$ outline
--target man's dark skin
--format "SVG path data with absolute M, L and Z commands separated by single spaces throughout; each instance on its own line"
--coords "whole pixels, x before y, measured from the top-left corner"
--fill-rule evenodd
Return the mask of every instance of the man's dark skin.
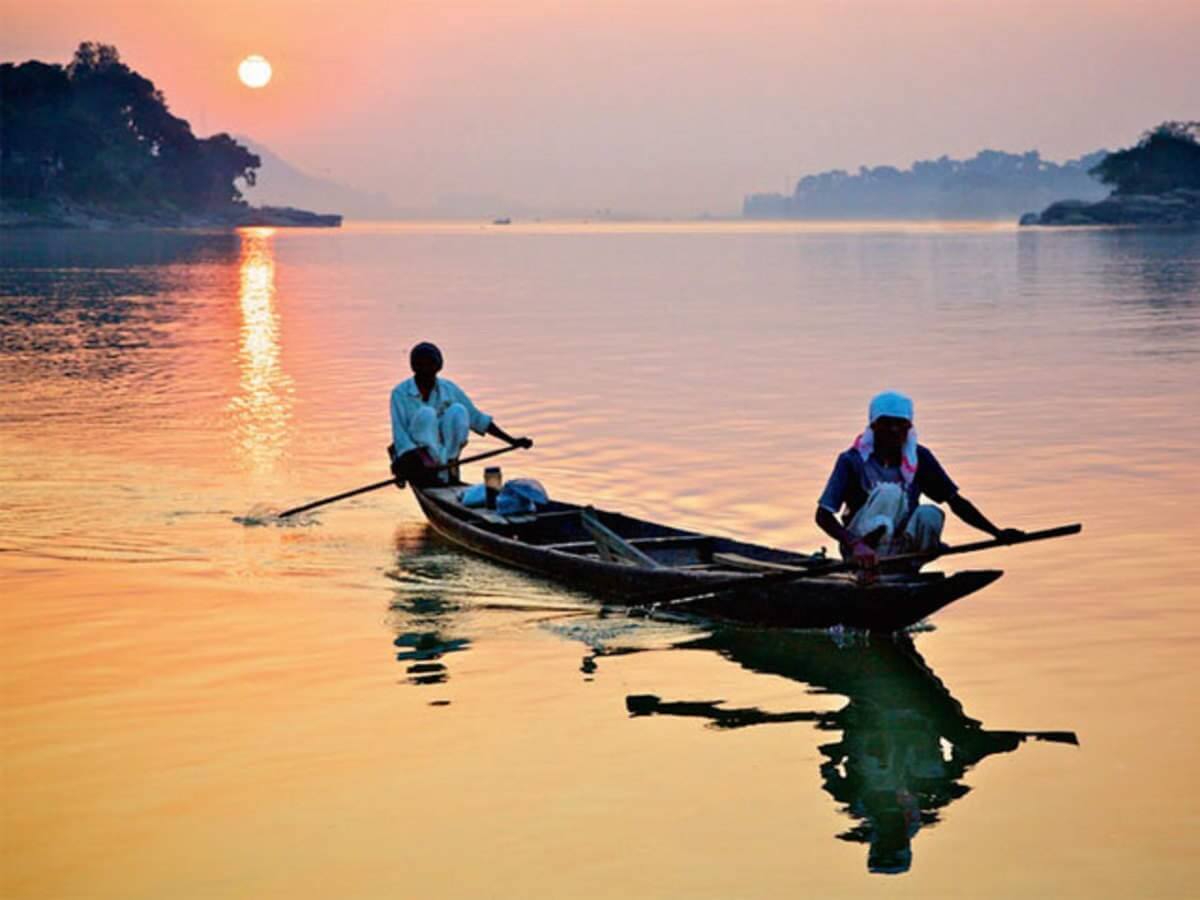
M 433 484 L 437 482 L 436 474 L 440 466 L 428 449 L 421 447 L 409 451 L 397 458 L 393 463 L 392 469 L 397 478 L 420 484 Z M 437 384 L 437 375 L 443 365 L 433 353 L 418 353 L 412 360 L 414 380 L 423 400 L 427 401 Z M 511 446 L 527 449 L 533 447 L 533 440 L 527 437 L 513 438 L 493 421 L 489 426 L 486 433 L 506 442 Z
M 911 424 L 910 420 L 889 416 L 880 416 L 871 426 L 874 433 L 875 445 L 874 452 L 885 465 L 898 467 Z M 864 570 L 874 570 L 878 564 L 878 556 L 874 548 L 862 537 L 852 534 L 829 510 L 819 507 L 816 514 L 816 523 L 829 535 L 850 549 L 851 560 Z M 1002 541 L 1007 541 L 1022 536 L 1025 532 L 1012 528 L 1002 529 L 994 524 L 964 496 L 957 494 L 947 501 L 947 505 L 964 522 Z

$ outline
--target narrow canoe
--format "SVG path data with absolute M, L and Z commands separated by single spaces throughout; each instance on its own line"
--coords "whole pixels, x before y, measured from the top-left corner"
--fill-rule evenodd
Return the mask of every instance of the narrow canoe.
M 890 633 L 916 624 L 956 600 L 981 589 L 1003 575 L 999 570 L 988 570 L 884 576 L 872 585 L 860 585 L 853 574 L 843 573 L 758 585 L 765 576 L 787 567 L 804 568 L 829 562 L 824 558 L 675 528 L 611 512 L 554 501 L 534 514 L 505 517 L 489 510 L 468 508 L 460 502 L 463 487 L 413 488 L 414 495 L 434 531 L 455 544 L 491 560 L 555 579 L 603 597 L 608 603 L 635 606 L 645 597 L 694 588 L 697 598 L 679 606 L 678 610 L 716 620 L 769 627 L 808 628 L 844 627 Z M 585 510 L 644 558 L 643 564 L 608 558 L 585 523 Z M 720 582 L 721 592 L 701 597 L 708 586 Z M 745 582 L 726 588 L 732 580 Z

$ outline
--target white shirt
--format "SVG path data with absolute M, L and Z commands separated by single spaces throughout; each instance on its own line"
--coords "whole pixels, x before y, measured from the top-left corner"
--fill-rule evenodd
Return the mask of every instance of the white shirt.
M 392 390 L 390 404 L 393 440 L 397 457 L 415 448 L 416 444 L 411 435 L 412 419 L 420 408 L 431 407 L 439 420 L 453 403 L 460 403 L 467 412 L 469 425 L 472 430 L 481 435 L 486 433 L 492 421 L 492 417 L 478 410 L 467 395 L 455 384 L 447 379 L 439 377 L 427 400 L 423 399 L 414 377 L 399 384 Z

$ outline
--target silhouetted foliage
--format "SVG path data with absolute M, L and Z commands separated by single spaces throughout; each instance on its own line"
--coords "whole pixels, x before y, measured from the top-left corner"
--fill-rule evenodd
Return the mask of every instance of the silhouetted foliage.
M 1136 146 L 1109 154 L 1090 171 L 1103 182 L 1113 187 L 1116 194 L 1161 194 L 1179 188 L 1200 189 L 1200 122 L 1168 121 L 1145 133 Z
M 148 80 L 122 63 L 116 47 L 85 41 L 66 67 L 33 61 L 0 65 L 0 196 L 6 201 L 33 203 L 68 202 L 136 212 L 167 210 L 196 214 L 245 204 L 235 182 L 239 177 L 252 186 L 260 159 L 225 133 L 197 139 L 187 121 L 171 114 L 163 94 Z

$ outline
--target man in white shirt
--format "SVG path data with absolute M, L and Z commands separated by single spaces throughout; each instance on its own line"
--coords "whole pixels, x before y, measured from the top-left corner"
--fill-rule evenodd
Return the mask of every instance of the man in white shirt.
M 452 382 L 437 375 L 444 365 L 441 352 L 433 343 L 423 342 L 412 348 L 409 359 L 414 376 L 399 384 L 392 390 L 390 404 L 393 444 L 389 449 L 393 474 L 399 479 L 421 485 L 458 482 L 457 460 L 468 439 L 468 429 L 497 437 L 513 446 L 532 447 L 533 441 L 526 437 L 514 438 L 498 426 L 491 417 L 477 409 L 465 392 Z

